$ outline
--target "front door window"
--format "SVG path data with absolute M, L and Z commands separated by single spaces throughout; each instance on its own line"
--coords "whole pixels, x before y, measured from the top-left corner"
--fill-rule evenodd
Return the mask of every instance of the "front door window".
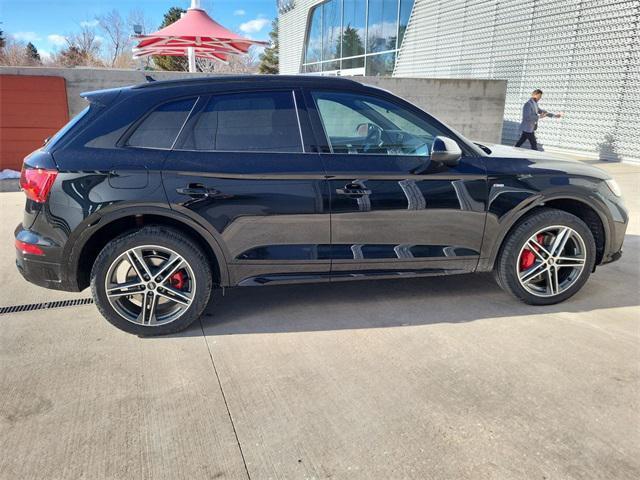
M 332 153 L 392 155 L 399 155 L 403 156 L 414 155 L 423 157 L 428 156 L 435 137 L 444 134 L 436 127 L 428 123 L 411 112 L 391 102 L 374 97 L 340 92 L 314 92 L 313 95 Z

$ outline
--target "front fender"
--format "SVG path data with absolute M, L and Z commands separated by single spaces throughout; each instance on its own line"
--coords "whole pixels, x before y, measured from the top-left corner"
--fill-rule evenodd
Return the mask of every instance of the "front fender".
M 601 185 L 603 181 L 596 179 L 583 179 L 579 181 L 586 184 L 581 186 L 568 184 L 556 187 L 552 186 L 543 190 L 508 186 L 497 181 L 489 184 L 489 192 L 488 209 L 480 261 L 478 265 L 478 271 L 488 271 L 492 270 L 503 243 L 508 234 L 517 223 L 534 209 L 545 206 L 550 202 L 556 200 L 571 200 L 579 202 L 595 211 L 600 219 L 604 230 L 604 251 L 608 253 L 611 249 L 612 232 L 615 228 L 613 224 L 614 220 L 606 199 L 601 192 Z

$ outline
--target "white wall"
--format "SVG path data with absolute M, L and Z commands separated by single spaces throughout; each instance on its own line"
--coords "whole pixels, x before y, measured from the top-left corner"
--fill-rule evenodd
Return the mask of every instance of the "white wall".
M 279 53 L 280 69 L 280 74 L 296 74 L 300 72 L 303 56 L 303 48 L 307 24 L 308 14 L 313 5 L 323 2 L 320 0 L 296 0 L 294 8 L 289 11 L 279 15 L 279 33 L 280 49 Z
M 567 114 L 560 120 L 542 120 L 536 135 L 544 145 L 597 153 L 604 159 L 640 159 L 640 136 L 637 110 L 640 102 L 640 0 L 486 0 L 482 1 L 456 0 L 415 0 L 413 14 L 397 62 L 394 76 L 404 77 L 469 78 L 492 78 L 508 80 L 505 114 L 504 140 L 510 143 L 517 139 L 522 106 L 536 87 L 545 91 L 541 106 L 550 111 L 563 111 Z
M 505 109 L 503 140 L 512 144 L 518 135 L 522 106 L 534 88 L 541 88 L 545 93 L 541 106 L 551 111 L 563 111 L 567 114 L 560 120 L 542 120 L 537 136 L 543 145 L 591 153 L 604 159 L 621 160 L 640 160 L 640 143 L 638 109 L 640 102 L 640 0 L 416 0 L 397 62 L 393 77 L 476 79 L 500 79 L 508 81 Z M 310 8 L 321 0 L 296 0 L 294 9 L 280 15 L 281 35 L 280 47 L 281 73 L 298 73 L 302 59 L 306 24 Z

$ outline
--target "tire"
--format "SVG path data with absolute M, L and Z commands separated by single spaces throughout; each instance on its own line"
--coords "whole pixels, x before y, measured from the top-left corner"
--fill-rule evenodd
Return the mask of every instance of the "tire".
M 522 302 L 533 305 L 547 305 L 559 303 L 569 298 L 579 291 L 588 279 L 595 265 L 596 247 L 593 235 L 588 227 L 580 218 L 564 211 L 546 208 L 542 208 L 519 222 L 505 238 L 494 268 L 494 275 L 500 287 Z M 554 249 L 562 249 L 558 253 Z
M 174 333 L 185 329 L 201 316 L 210 299 L 213 282 L 212 269 L 206 256 L 196 244 L 175 230 L 160 226 L 147 226 L 119 237 L 108 243 L 99 254 L 93 265 L 90 282 L 94 301 L 99 311 L 111 324 L 124 331 L 142 336 L 153 336 Z

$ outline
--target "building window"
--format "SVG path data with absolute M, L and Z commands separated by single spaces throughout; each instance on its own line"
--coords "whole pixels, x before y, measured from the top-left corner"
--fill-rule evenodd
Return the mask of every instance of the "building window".
M 395 51 L 369 56 L 367 59 L 365 73 L 368 76 L 388 76 L 392 75 L 395 64 L 396 52 Z
M 367 27 L 367 52 L 382 52 L 392 50 L 396 50 L 396 46 L 398 29 L 398 0 L 377 0 L 369 3 Z
M 323 10 L 321 6 L 314 8 L 311 12 L 311 19 L 309 25 L 306 41 L 306 63 L 314 63 L 322 61 L 322 16 Z
M 341 57 L 341 46 L 340 42 L 341 24 L 341 0 L 331 0 L 321 4 L 323 12 L 322 16 L 323 20 L 322 25 L 322 60 L 327 60 L 336 59 Z
M 409 19 L 413 6 L 414 0 L 400 0 L 399 22 L 398 33 L 398 49 L 402 43 L 408 25 Z
M 397 55 L 406 31 L 414 0 L 328 0 L 313 7 L 310 12 L 308 28 L 305 43 L 302 71 L 308 73 L 343 71 L 348 70 L 355 75 L 392 75 Z
M 343 29 L 341 37 L 342 41 L 342 57 L 350 57 L 362 56 L 365 54 L 366 30 L 366 0 L 344 0 L 343 11 Z M 346 60 L 342 62 L 350 65 L 353 63 L 359 63 Z M 364 66 L 364 59 L 361 59 L 363 64 L 357 66 Z M 353 68 L 351 65 L 343 68 Z

